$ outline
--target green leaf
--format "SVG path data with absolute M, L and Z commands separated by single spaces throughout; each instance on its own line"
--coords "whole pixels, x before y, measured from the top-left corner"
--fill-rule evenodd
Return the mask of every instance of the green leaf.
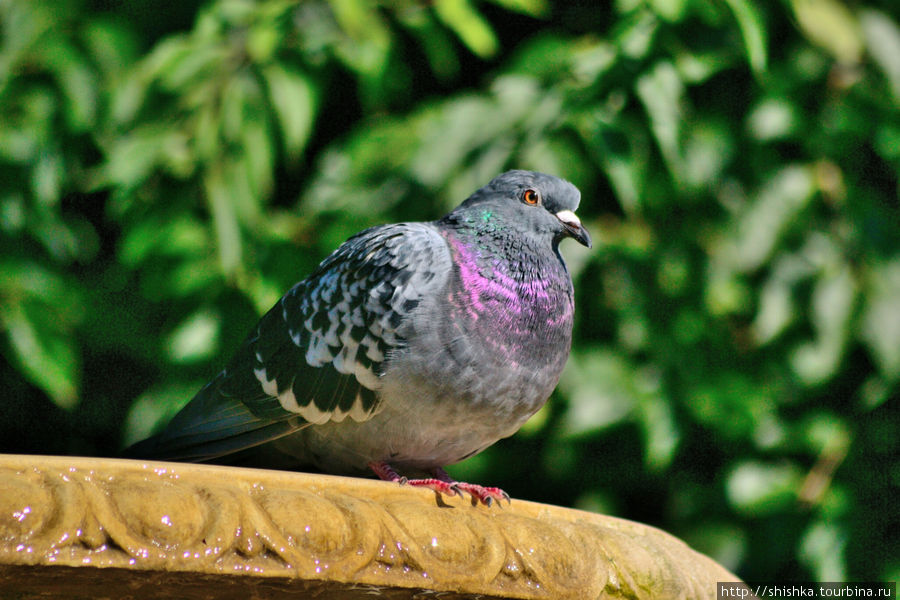
M 138 41 L 134 32 L 122 22 L 115 21 L 111 20 L 99 20 L 88 23 L 82 33 L 81 38 L 84 44 L 90 51 L 91 59 L 96 62 L 107 77 L 117 80 L 133 69 L 138 53 Z
M 615 43 L 622 55 L 636 60 L 645 58 L 653 49 L 653 43 L 660 24 L 659 19 L 651 12 L 647 10 L 639 10 L 635 14 L 623 19 L 622 23 L 618 25 L 614 34 Z
M 826 50 L 838 61 L 847 64 L 855 64 L 860 61 L 863 50 L 863 42 L 858 23 L 854 15 L 846 5 L 839 0 L 791 0 L 791 5 L 802 32 L 814 43 Z
M 614 117 L 609 117 L 592 111 L 577 118 L 576 126 L 590 143 L 593 156 L 605 172 L 615 192 L 616 197 L 626 214 L 633 215 L 639 212 L 641 199 L 647 179 L 648 159 L 652 142 L 645 129 L 632 123 L 625 123 Z
M 746 53 L 751 66 L 756 73 L 760 75 L 767 67 L 767 42 L 765 25 L 756 4 L 745 0 L 724 0 L 734 15 L 740 28 Z
M 758 269 L 774 252 L 779 241 L 814 196 L 815 184 L 810 168 L 798 165 L 789 165 L 770 175 L 768 180 L 749 205 L 737 214 L 733 221 L 733 230 L 724 245 L 718 249 L 716 260 L 721 260 L 731 268 L 740 271 L 748 272 Z
M 265 115 L 257 104 L 244 121 L 241 136 L 242 143 L 240 152 L 236 157 L 244 166 L 241 175 L 245 178 L 250 196 L 247 201 L 238 205 L 243 218 L 256 218 L 261 211 L 262 206 L 269 196 L 273 185 L 274 175 L 275 149 L 270 127 Z
M 758 310 L 752 326 L 753 336 L 757 344 L 763 345 L 771 342 L 779 335 L 796 319 L 798 312 L 793 295 L 795 287 L 803 280 L 811 276 L 813 269 L 804 258 L 793 254 L 788 254 L 777 259 L 772 266 L 769 278 L 764 282 L 759 290 Z
M 680 22 L 684 17 L 689 0 L 650 0 L 649 4 L 651 5 L 655 13 L 667 20 L 673 22 Z
M 636 86 L 638 95 L 644 105 L 650 119 L 652 131 L 669 168 L 674 178 L 678 181 L 684 180 L 684 169 L 681 145 L 681 129 L 685 119 L 684 111 L 685 95 L 684 86 L 677 71 L 671 63 L 661 61 L 650 71 L 639 78 Z
M 96 118 L 99 86 L 96 74 L 84 59 L 80 52 L 66 40 L 60 37 L 52 37 L 39 47 L 40 57 L 54 74 L 62 90 L 66 106 L 65 116 L 74 131 L 85 131 L 93 126 Z
M 26 309 L 24 304 L 10 303 L 0 309 L 0 320 L 5 328 L 15 357 L 24 375 L 37 386 L 44 390 L 59 407 L 68 410 L 73 409 L 78 402 L 78 379 L 80 368 L 80 362 L 75 343 L 71 336 L 58 328 L 51 319 L 37 317 L 38 311 Z
M 183 92 L 186 88 L 199 85 L 208 80 L 217 71 L 228 63 L 228 48 L 223 46 L 188 42 L 181 52 L 173 52 L 171 59 L 160 68 L 157 75 L 162 86 L 166 89 L 173 92 Z
M 564 64 L 559 60 L 566 51 L 571 52 L 571 57 L 566 58 L 571 61 L 571 69 L 573 73 L 583 84 L 588 85 L 600 80 L 616 63 L 617 53 L 614 45 L 602 40 L 583 40 L 572 48 L 571 42 L 566 42 L 564 47 L 556 49 L 552 47 L 554 40 L 563 43 L 555 38 L 547 38 L 537 43 L 532 44 L 535 50 L 545 54 L 550 50 L 550 64 L 560 71 Z M 530 56 L 530 61 L 541 65 L 547 60 L 544 56 Z M 529 45 L 519 58 L 519 63 L 529 59 L 529 51 L 533 49 Z M 528 66 L 527 69 L 533 70 L 534 66 Z
M 444 80 L 449 80 L 458 73 L 460 66 L 459 61 L 452 37 L 436 21 L 431 12 L 422 6 L 411 6 L 397 15 L 401 24 L 409 29 L 416 37 L 423 48 L 432 69 L 438 77 Z
M 708 120 L 699 123 L 689 129 L 683 144 L 683 174 L 686 183 L 696 188 L 714 188 L 720 181 L 722 172 L 734 155 L 735 141 L 726 127 L 718 125 Z
M 316 113 L 316 88 L 305 74 L 298 70 L 276 62 L 264 68 L 263 75 L 268 86 L 269 98 L 278 120 L 285 152 L 290 160 L 296 160 L 309 140 Z
M 495 131 L 494 126 L 498 122 L 492 103 L 481 97 L 465 97 L 451 100 L 438 108 L 425 114 L 416 132 L 420 143 L 413 158 L 407 168 L 421 181 L 427 185 L 436 185 L 449 179 L 449 174 L 456 171 L 467 155 L 481 144 L 481 133 Z
M 103 169 L 104 177 L 107 183 L 128 188 L 136 187 L 146 179 L 154 170 L 163 154 L 166 143 L 166 137 L 170 132 L 158 125 L 148 125 L 129 132 L 117 138 L 107 154 L 107 161 Z
M 32 188 L 35 199 L 41 204 L 47 207 L 54 205 L 59 201 L 65 176 L 63 160 L 59 154 L 52 152 L 43 152 L 32 172 Z
M 860 24 L 869 53 L 880 68 L 889 82 L 895 102 L 900 103 L 900 27 L 888 15 L 873 9 L 863 9 L 860 14 Z
M 159 290 L 164 292 L 161 297 L 171 298 L 203 297 L 209 294 L 211 290 L 221 283 L 215 261 L 204 256 L 202 257 L 192 257 L 179 263 L 165 273 L 165 277 L 159 285 Z M 221 270 L 221 260 L 219 266 Z
M 817 581 L 847 581 L 846 565 L 847 535 L 840 523 L 815 521 L 803 535 L 798 554 L 799 559 L 811 569 Z
M 179 382 L 178 383 L 152 388 L 144 393 L 133 403 L 125 420 L 123 438 L 123 446 L 128 446 L 146 438 L 157 431 L 177 413 L 196 393 L 201 387 L 202 383 Z
M 234 156 L 228 156 L 220 158 L 220 164 L 213 168 L 221 171 L 230 205 L 235 212 L 238 220 L 247 230 L 252 231 L 259 224 L 262 212 L 262 201 L 264 197 L 259 194 L 255 188 L 262 182 L 256 180 L 258 173 L 254 172 L 254 161 L 249 152 L 242 152 Z M 264 194 L 269 194 L 267 189 Z
M 119 125 L 131 123 L 145 102 L 148 89 L 148 81 L 139 68 L 125 74 L 117 86 L 109 91 L 109 99 L 110 125 Z
M 38 301 L 56 311 L 56 320 L 68 325 L 78 320 L 82 312 L 71 308 L 82 302 L 77 290 L 61 276 L 38 263 L 25 260 L 5 259 L 0 264 L 0 297 L 14 305 L 18 298 Z
M 448 27 L 455 32 L 462 42 L 474 53 L 483 58 L 491 57 L 497 52 L 499 44 L 491 26 L 475 9 L 468 0 L 435 0 L 434 9 L 439 19 Z
M 335 17 L 346 37 L 336 48 L 338 56 L 354 70 L 368 77 L 380 76 L 385 68 L 392 41 L 390 31 L 375 6 L 365 0 L 330 0 L 329 4 Z
M 535 17 L 545 17 L 549 12 L 549 3 L 545 0 L 493 0 L 493 2 L 509 10 L 518 12 Z
M 183 35 L 178 35 L 167 38 L 159 42 L 153 47 L 152 51 L 141 60 L 139 67 L 142 77 L 151 80 L 160 78 L 163 74 L 171 71 L 182 61 L 186 59 L 194 49 L 193 45 L 188 37 Z
M 210 242 L 207 230 L 192 214 L 186 213 L 177 216 L 161 215 L 156 218 L 145 218 L 124 229 L 118 255 L 121 263 L 130 267 L 137 267 L 154 255 L 167 256 L 178 258 L 200 256 L 204 255 Z
M 882 374 L 890 381 L 900 381 L 900 259 L 893 260 L 876 266 L 866 276 L 864 297 L 865 301 L 862 318 L 861 335 Z
M 698 522 L 682 539 L 696 550 L 712 558 L 730 570 L 735 571 L 739 567 L 746 556 L 750 542 L 749 536 L 742 527 L 732 522 Z
M 221 317 L 215 312 L 207 309 L 203 309 L 191 315 L 181 323 L 168 336 L 164 347 L 173 363 L 194 363 L 212 357 L 218 350 L 218 338 L 221 327 Z
M 810 312 L 810 319 L 816 331 L 816 340 L 799 345 L 791 355 L 791 364 L 801 380 L 808 386 L 818 385 L 836 375 L 843 357 L 850 332 L 851 319 L 856 305 L 857 287 L 848 264 L 840 264 L 840 258 L 835 257 L 836 264 L 828 264 L 815 283 L 812 294 Z M 821 254 L 822 248 L 815 251 Z
M 570 357 L 560 382 L 560 387 L 570 399 L 561 423 L 561 430 L 564 437 L 578 436 L 604 429 L 629 417 L 640 401 L 642 392 L 637 384 L 633 366 L 619 354 L 607 351 L 597 350 L 584 353 L 573 353 Z
M 648 467 L 655 471 L 661 471 L 670 465 L 681 438 L 681 433 L 678 427 L 670 404 L 662 395 L 662 390 L 660 386 L 660 377 L 656 369 L 645 368 L 636 375 L 636 381 L 641 397 L 637 409 L 645 440 L 645 461 Z
M 220 111 L 218 106 L 210 103 L 197 108 L 195 112 L 193 144 L 196 156 L 202 161 L 209 162 L 214 162 L 220 159 L 221 154 L 220 119 Z
M 254 81 L 247 74 L 243 73 L 227 79 L 221 91 L 221 109 L 218 115 L 220 120 L 219 130 L 222 140 L 218 140 L 220 144 L 223 140 L 228 143 L 237 143 L 241 141 L 241 135 L 245 125 L 248 106 L 255 102 L 258 90 Z
M 727 476 L 726 489 L 729 501 L 736 510 L 749 516 L 761 516 L 770 515 L 784 509 L 796 501 L 796 494 L 802 482 L 802 473 L 796 465 L 790 463 L 770 464 L 754 461 L 746 461 L 736 465 Z
M 283 41 L 278 30 L 273 27 L 271 23 L 264 22 L 255 24 L 249 31 L 247 37 L 246 48 L 252 62 L 258 64 L 264 64 L 269 62 L 278 50 L 279 46 Z
M 242 257 L 242 240 L 237 215 L 230 191 L 226 184 L 221 166 L 212 165 L 208 170 L 204 179 L 204 185 L 216 235 L 220 267 L 225 276 L 233 276 L 241 265 Z
M 746 122 L 746 128 L 749 134 L 758 140 L 763 142 L 780 139 L 787 138 L 794 133 L 798 125 L 798 119 L 795 107 L 789 98 L 770 98 L 764 100 L 754 107 L 747 117 Z

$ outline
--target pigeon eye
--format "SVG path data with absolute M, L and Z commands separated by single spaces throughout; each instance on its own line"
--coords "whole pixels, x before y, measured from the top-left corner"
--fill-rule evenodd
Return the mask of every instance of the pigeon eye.
M 523 192 L 522 199 L 526 204 L 534 205 L 538 204 L 540 200 L 540 195 L 536 190 L 528 189 Z

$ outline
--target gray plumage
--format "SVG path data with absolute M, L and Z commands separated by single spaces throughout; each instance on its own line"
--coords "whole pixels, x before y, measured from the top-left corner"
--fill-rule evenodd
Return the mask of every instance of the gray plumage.
M 296 284 L 261 320 L 228 364 L 160 433 L 126 451 L 134 457 L 207 462 L 262 446 L 281 466 L 314 467 L 330 473 L 361 474 L 380 463 L 405 471 L 441 474 L 440 468 L 473 455 L 514 432 L 546 401 L 556 384 L 569 352 L 574 308 L 571 280 L 557 246 L 564 237 L 572 237 L 588 247 L 591 239 L 574 214 L 581 195 L 572 184 L 547 174 L 513 170 L 498 176 L 438 222 L 381 225 L 356 234 L 325 259 L 310 277 Z

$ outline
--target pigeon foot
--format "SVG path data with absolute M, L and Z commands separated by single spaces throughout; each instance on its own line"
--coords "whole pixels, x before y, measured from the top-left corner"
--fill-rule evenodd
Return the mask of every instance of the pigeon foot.
M 483 486 L 454 480 L 443 468 L 437 468 L 432 471 L 433 478 L 412 479 L 402 476 L 387 463 L 383 461 L 375 461 L 368 465 L 379 478 L 385 481 L 396 482 L 402 485 L 408 485 L 430 489 L 442 494 L 463 496 L 464 492 L 471 495 L 474 503 L 480 502 L 490 507 L 494 501 L 499 502 L 505 500 L 511 504 L 510 496 L 500 488 Z

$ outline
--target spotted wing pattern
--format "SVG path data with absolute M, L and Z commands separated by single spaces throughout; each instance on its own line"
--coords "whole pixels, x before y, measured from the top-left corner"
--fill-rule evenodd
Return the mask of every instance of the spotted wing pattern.
M 432 289 L 441 285 L 449 270 L 449 252 L 443 239 L 432 226 L 417 222 L 372 228 L 350 239 L 320 265 L 313 275 L 293 287 L 261 321 L 254 336 L 248 339 L 241 357 L 227 368 L 221 393 L 244 400 L 253 413 L 277 418 L 298 415 L 310 423 L 339 422 L 348 417 L 363 422 L 378 410 L 377 392 L 389 355 L 404 344 L 401 328 L 406 318 Z
M 130 448 L 128 456 L 197 461 L 211 460 L 277 439 L 310 425 L 347 419 L 364 422 L 379 410 L 380 378 L 388 367 L 392 353 L 404 346 L 404 331 L 411 325 L 405 321 L 426 295 L 437 292 L 451 270 L 448 246 L 434 227 L 424 223 L 403 223 L 372 228 L 349 239 L 322 263 L 310 277 L 294 286 L 260 321 L 225 368 L 159 434 Z

